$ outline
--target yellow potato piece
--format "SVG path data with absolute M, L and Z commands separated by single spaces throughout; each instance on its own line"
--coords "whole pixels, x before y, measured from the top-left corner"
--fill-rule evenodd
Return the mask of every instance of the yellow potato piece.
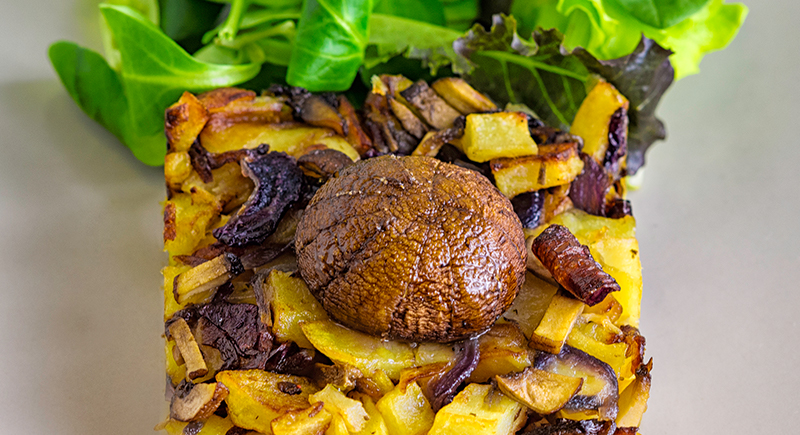
M 573 298 L 560 294 L 556 294 L 551 301 L 540 323 L 532 334 L 530 344 L 532 348 L 558 355 L 575 323 L 586 305 L 582 302 Z
M 466 124 L 461 143 L 462 149 L 469 159 L 478 162 L 484 162 L 499 158 L 510 158 L 537 154 L 538 148 L 531 136 L 528 127 L 527 116 L 519 112 L 499 112 L 487 114 L 471 114 L 466 117 Z
M 308 397 L 318 390 L 308 379 L 290 375 L 277 374 L 261 370 L 230 370 L 217 373 L 216 380 L 224 385 L 230 390 L 226 399 L 229 415 L 234 424 L 245 429 L 251 429 L 266 434 L 272 434 L 271 422 L 276 418 L 288 412 L 304 410 L 310 406 Z
M 381 370 L 393 380 L 398 380 L 401 370 L 415 365 L 415 356 L 409 344 L 401 342 L 388 341 L 346 328 L 329 320 L 303 323 L 302 330 L 314 347 L 333 361 L 352 365 L 365 373 L 372 373 L 377 370 Z
M 397 386 L 377 402 L 376 407 L 383 417 L 387 428 L 392 435 L 425 435 L 433 424 L 434 414 L 429 403 L 416 382 L 412 382 L 407 385 L 405 389 Z
M 609 123 L 614 112 L 621 108 L 628 109 L 629 101 L 610 84 L 601 79 L 592 89 L 582 103 L 577 112 L 570 128 L 570 133 L 580 136 L 584 139 L 584 145 L 583 152 L 590 155 L 598 162 L 602 162 L 608 149 Z
M 428 435 L 465 435 L 469 434 L 492 435 L 511 435 L 521 428 L 527 418 L 523 405 L 497 391 L 493 391 L 492 385 L 470 384 L 457 395 L 451 403 L 440 409 L 436 416 Z
M 309 396 L 309 402 L 313 404 L 322 403 L 325 410 L 335 416 L 342 418 L 349 432 L 354 432 L 360 431 L 365 425 L 369 417 L 361 402 L 349 398 L 329 383 L 323 389 Z
M 332 415 L 324 410 L 320 402 L 308 408 L 298 411 L 290 411 L 275 419 L 271 423 L 271 427 L 273 435 L 318 435 L 326 430 L 330 426 Z
M 272 296 L 271 307 L 273 315 L 273 332 L 280 341 L 293 341 L 303 348 L 313 348 L 312 344 L 306 337 L 301 327 L 301 323 L 328 319 L 328 315 L 317 300 L 311 294 L 304 281 L 298 277 L 293 277 L 288 273 L 273 269 L 268 276 L 265 284 Z
M 337 135 L 333 130 L 327 128 L 311 127 L 300 124 L 271 124 L 249 123 L 228 124 L 222 128 L 205 128 L 200 135 L 201 144 L 210 152 L 218 153 L 246 148 L 251 149 L 256 148 L 262 144 L 269 144 L 270 151 L 283 152 L 298 158 L 311 145 L 322 144 L 330 148 L 344 153 L 353 160 L 357 160 L 359 156 L 358 152 L 342 137 Z
M 577 143 L 565 143 L 552 145 L 542 145 L 539 149 L 539 154 L 515 158 L 507 158 L 495 159 L 491 161 L 491 168 L 497 188 L 507 197 L 512 198 L 521 193 L 534 191 L 567 184 L 573 181 L 582 172 L 584 164 L 580 158 Z

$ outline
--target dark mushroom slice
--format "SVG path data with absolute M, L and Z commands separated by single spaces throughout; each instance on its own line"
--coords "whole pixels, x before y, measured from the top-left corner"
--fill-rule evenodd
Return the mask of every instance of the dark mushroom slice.
M 255 187 L 252 195 L 236 214 L 224 226 L 214 230 L 213 235 L 221 242 L 229 246 L 238 247 L 260 243 L 275 231 L 277 225 L 290 206 L 299 199 L 303 183 L 302 171 L 297 167 L 295 159 L 284 153 L 270 152 L 258 156 L 242 159 L 242 172 L 254 181 Z
M 429 132 L 424 136 L 419 144 L 415 149 L 412 154 L 422 156 L 436 157 L 439 153 L 443 146 L 459 139 L 463 134 L 463 128 L 457 128 L 456 127 L 443 130 Z
M 550 273 L 556 281 L 575 297 L 590 306 L 594 305 L 600 302 L 611 292 L 620 290 L 620 286 L 613 277 L 606 273 L 593 257 L 588 247 L 580 244 L 577 239 L 566 227 L 559 225 L 551 225 L 535 238 L 531 247 L 533 253 Z
M 537 228 L 542 222 L 544 217 L 545 191 L 541 189 L 535 191 L 522 193 L 514 197 L 511 202 L 515 212 L 520 219 L 523 228 Z
M 180 351 L 180 355 L 186 366 L 187 377 L 190 379 L 196 379 L 206 375 L 208 373 L 208 369 L 198 345 L 186 321 L 182 318 L 177 318 L 169 324 L 167 329 L 170 335 L 176 342 L 176 348 Z
M 611 178 L 606 170 L 589 155 L 581 153 L 580 157 L 584 164 L 583 170 L 572 182 L 569 195 L 575 207 L 585 211 L 590 214 L 601 216 L 606 216 L 606 198 L 612 183 Z
M 450 105 L 422 80 L 420 80 L 401 92 L 400 95 L 408 101 L 418 112 L 427 123 L 438 130 L 445 129 L 452 127 L 455 120 L 462 114 Z
M 187 271 L 175 276 L 173 283 L 173 294 L 178 304 L 185 304 L 189 302 L 197 302 L 206 298 L 217 288 L 231 278 L 244 272 L 244 268 L 238 257 L 230 253 L 224 253 L 209 261 L 200 264 Z
M 558 419 L 552 423 L 521 432 L 521 435 L 619 435 L 619 432 L 615 431 L 616 426 L 613 421 L 599 421 L 595 419 L 585 420 L 578 420 Z
M 228 395 L 229 390 L 226 386 L 220 383 L 209 383 L 193 384 L 190 382 L 184 382 L 177 387 L 172 399 L 170 406 L 170 417 L 176 420 L 184 422 L 197 421 L 205 419 L 211 416 L 217 409 L 222 402 Z
M 578 349 L 565 345 L 558 355 L 542 352 L 535 357 L 533 368 L 566 376 L 582 378 L 584 382 L 580 392 L 567 402 L 563 409 L 574 412 L 593 410 L 597 411 L 602 420 L 614 421 L 618 413 L 618 382 L 616 374 L 609 365 Z
M 358 369 L 348 364 L 344 363 L 334 362 L 334 365 L 316 364 L 315 376 L 314 378 L 318 385 L 322 387 L 326 385 L 331 384 L 339 390 L 346 394 L 355 388 L 359 379 L 364 378 L 364 374 Z
M 433 399 L 431 403 L 431 407 L 435 412 L 452 401 L 459 386 L 467 379 L 477 366 L 480 358 L 478 339 L 474 337 L 464 341 L 463 346 L 458 352 L 454 359 L 456 362 L 449 370 L 436 379 L 429 383 L 428 388 Z
M 390 107 L 395 116 L 399 119 L 403 127 L 407 131 L 413 136 L 418 139 L 422 138 L 429 130 L 425 123 L 408 107 L 396 99 L 392 96 L 387 96 L 387 100 Z
M 613 174 L 615 179 L 619 177 L 621 169 L 624 167 L 624 158 L 627 153 L 628 118 L 627 109 L 623 106 L 616 110 L 609 121 L 608 144 L 603 160 L 603 165 L 609 173 Z
M 192 305 L 175 313 L 172 322 L 182 319 L 193 328 L 195 337 L 203 350 L 205 346 L 215 349 L 219 352 L 220 370 L 244 368 L 263 368 L 273 353 L 273 337 L 267 325 L 260 321 L 258 306 L 246 303 L 234 304 L 223 301 L 214 301 L 200 305 Z
M 333 129 L 338 134 L 345 137 L 347 133 L 344 121 L 336 108 L 320 96 L 311 94 L 303 101 L 299 108 L 300 118 L 305 122 L 311 125 Z
M 377 151 L 384 153 L 394 153 L 402 155 L 406 155 L 411 153 L 419 140 L 404 129 L 399 119 L 392 113 L 386 96 L 370 92 L 365 100 L 364 107 L 365 125 L 371 134 L 373 143 Z
M 337 100 L 338 102 L 338 111 L 343 120 L 345 128 L 347 141 L 355 148 L 359 155 L 363 156 L 368 150 L 372 149 L 372 141 L 363 129 L 361 120 L 354 107 L 344 95 L 339 95 Z
M 524 371 L 503 376 L 495 376 L 495 381 L 502 392 L 523 404 L 535 412 L 541 415 L 551 414 L 563 408 L 580 390 L 584 381 L 579 377 L 572 377 L 537 369 L 529 366 Z
M 305 175 L 312 178 L 319 179 L 322 183 L 335 176 L 338 172 L 354 163 L 348 156 L 338 150 L 327 149 L 313 149 L 298 158 L 298 164 Z

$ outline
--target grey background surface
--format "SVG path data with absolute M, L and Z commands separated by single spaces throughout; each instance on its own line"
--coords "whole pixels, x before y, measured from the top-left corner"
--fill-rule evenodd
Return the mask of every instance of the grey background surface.
M 701 65 L 702 73 L 682 80 L 668 93 L 659 111 L 671 135 L 648 154 L 644 186 L 632 195 L 643 262 L 645 285 L 641 327 L 648 340 L 647 353 L 655 358 L 653 389 L 642 431 L 647 434 L 696 434 L 796 433 L 800 384 L 800 328 L 797 311 L 800 304 L 800 138 L 800 73 L 800 2 L 752 0 L 750 16 L 737 39 L 726 51 L 708 56 Z M 0 22 L 0 374 L 0 434 L 146 434 L 164 416 L 160 270 L 166 260 L 161 251 L 160 202 L 164 195 L 162 171 L 140 165 L 116 139 L 81 113 L 59 83 L 46 58 L 46 47 L 56 39 L 70 39 L 98 49 L 93 0 L 4 2 Z

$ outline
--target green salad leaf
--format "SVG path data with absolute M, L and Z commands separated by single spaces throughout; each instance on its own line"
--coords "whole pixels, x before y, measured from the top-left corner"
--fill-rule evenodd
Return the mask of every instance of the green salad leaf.
M 379 14 L 406 18 L 415 21 L 424 22 L 442 26 L 446 26 L 445 9 L 440 1 L 432 0 L 376 0 L 373 9 L 373 14 Z
M 674 51 L 670 59 L 678 79 L 699 72 L 699 64 L 705 54 L 726 47 L 735 36 L 747 15 L 747 7 L 739 3 L 727 4 L 722 0 L 672 0 L 668 1 L 644 0 L 530 0 L 513 2 L 511 13 L 522 22 L 521 31 L 529 32 L 538 27 L 559 29 L 565 36 L 565 45 L 570 48 L 583 47 L 599 59 L 612 59 L 628 55 L 634 50 L 643 34 L 663 47 Z M 667 7 L 674 3 L 675 9 Z
M 312 91 L 343 91 L 351 86 L 364 59 L 364 53 L 368 40 L 368 27 L 372 4 L 371 0 L 305 0 L 290 59 L 286 79 L 290 85 L 303 87 Z
M 424 67 L 429 67 L 434 75 L 439 67 L 459 61 L 452 46 L 454 41 L 463 35 L 462 33 L 445 27 L 401 17 L 379 14 L 373 14 L 370 19 L 371 30 L 369 40 L 370 49 L 364 63 L 364 68 L 371 68 L 381 63 L 385 63 L 391 58 L 398 55 L 403 55 L 408 58 L 421 60 Z M 401 39 L 396 35 L 404 35 Z
M 695 13 L 708 3 L 711 0 L 617 0 L 623 8 L 640 21 L 653 27 L 663 29 L 678 23 L 684 19 Z
M 512 17 L 497 15 L 489 32 L 478 24 L 465 36 L 456 41 L 454 50 L 472 64 L 473 69 L 465 75 L 469 82 L 501 104 L 525 104 L 541 119 L 548 124 L 567 131 L 588 90 L 595 80 L 592 75 L 598 75 L 614 85 L 630 102 L 629 114 L 630 120 L 628 144 L 628 172 L 635 173 L 644 161 L 644 153 L 652 143 L 665 137 L 664 124 L 655 117 L 656 106 L 673 80 L 674 74 L 669 59 L 670 52 L 647 38 L 642 39 L 634 52 L 624 57 L 608 61 L 601 61 L 582 48 L 571 52 L 563 46 L 564 36 L 555 29 L 534 32 L 532 41 L 524 40 L 516 31 L 516 20 Z
M 166 147 L 163 132 L 163 116 L 165 108 L 177 100 L 184 91 L 200 92 L 244 82 L 258 74 L 259 65 L 218 65 L 201 62 L 188 54 L 176 43 L 161 32 L 153 23 L 131 8 L 122 6 L 102 5 L 101 11 L 111 30 L 122 60 L 119 73 L 115 72 L 99 54 L 67 42 L 55 43 L 50 50 L 50 60 L 70 94 L 85 113 L 108 129 L 127 145 L 138 159 L 149 165 L 162 165 Z
M 130 120 L 127 116 L 128 112 L 128 106 L 123 87 L 118 75 L 101 55 L 94 51 L 81 47 L 74 43 L 66 41 L 60 41 L 51 45 L 48 51 L 48 55 L 52 64 L 69 94 L 78 105 L 89 117 L 102 125 L 124 143 L 130 129 Z

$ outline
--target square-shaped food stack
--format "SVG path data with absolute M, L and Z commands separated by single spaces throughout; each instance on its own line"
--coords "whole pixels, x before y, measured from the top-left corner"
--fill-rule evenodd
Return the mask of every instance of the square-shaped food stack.
M 262 94 L 230 87 L 198 95 L 186 93 L 166 113 L 167 154 L 165 164 L 164 240 L 170 263 L 164 270 L 166 369 L 171 399 L 169 418 L 158 427 L 172 434 L 223 434 L 256 432 L 267 434 L 636 434 L 649 397 L 651 361 L 644 361 L 644 338 L 638 331 L 642 281 L 634 219 L 625 192 L 628 101 L 609 84 L 601 81 L 588 93 L 568 133 L 546 126 L 522 106 L 504 111 L 461 79 L 414 83 L 401 76 L 379 76 L 365 100 L 353 105 L 344 95 L 314 94 L 300 88 L 274 86 Z

